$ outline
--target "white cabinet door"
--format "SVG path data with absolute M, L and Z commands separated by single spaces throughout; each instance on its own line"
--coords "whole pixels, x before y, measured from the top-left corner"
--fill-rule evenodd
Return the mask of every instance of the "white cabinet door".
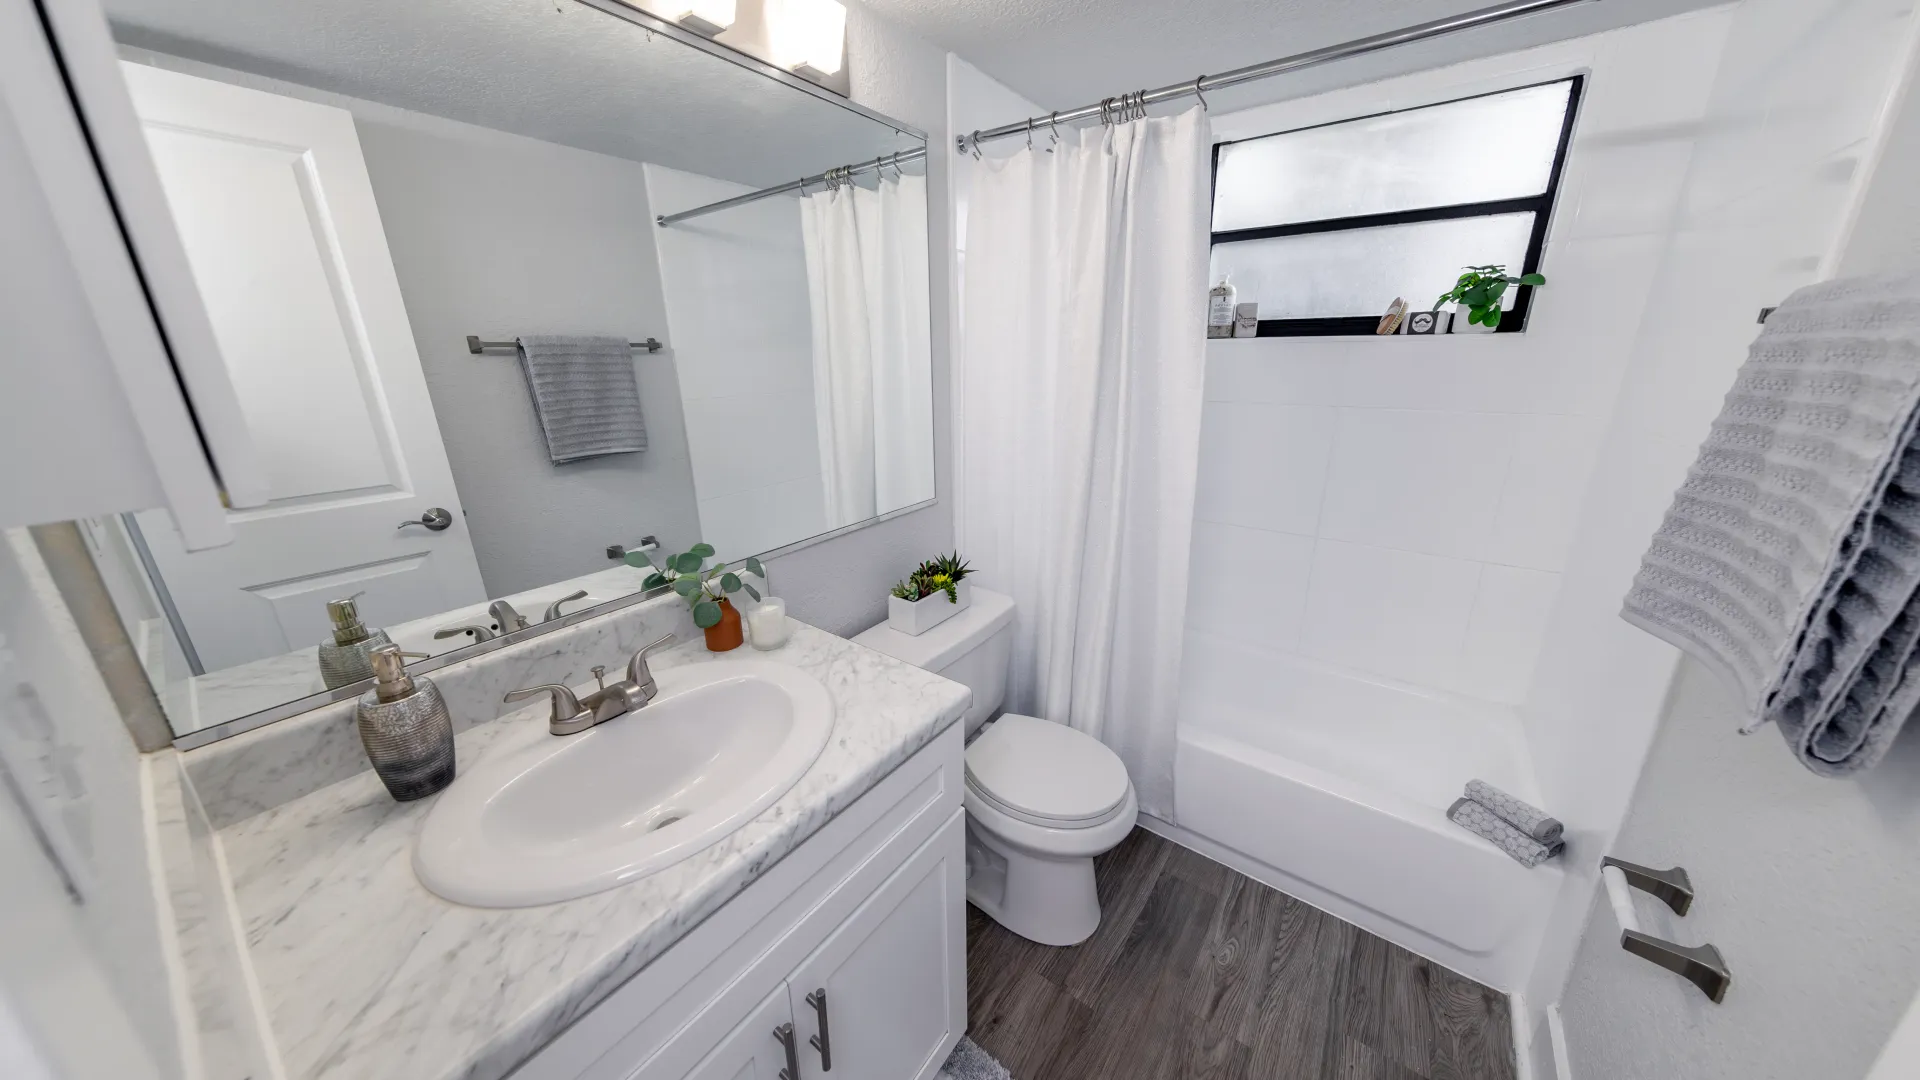
M 219 550 L 189 553 L 164 513 L 141 513 L 138 522 L 206 670 L 214 670 L 312 645 L 327 635 L 325 601 L 366 589 L 361 614 L 376 627 L 422 617 L 486 599 L 352 117 L 345 110 L 128 62 L 123 70 L 192 271 L 267 477 L 266 505 L 228 513 L 235 543 Z M 444 531 L 399 527 L 435 506 L 451 512 L 452 526 Z
M 687 1074 L 686 1080 L 782 1080 L 783 1071 L 787 1068 L 787 1040 L 796 1040 L 800 1037 L 794 1032 L 786 988 L 784 984 L 768 995 L 747 1019 L 724 1039 L 721 1044 Z
M 934 1076 L 964 1027 L 965 989 L 964 934 L 964 817 L 960 810 L 788 979 L 789 1006 L 800 1034 L 801 1080 L 925 1080 Z

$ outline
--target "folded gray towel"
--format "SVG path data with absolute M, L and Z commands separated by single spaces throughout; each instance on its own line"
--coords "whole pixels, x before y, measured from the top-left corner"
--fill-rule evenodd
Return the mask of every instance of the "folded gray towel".
M 1531 868 L 1561 853 L 1565 843 L 1557 840 L 1547 845 L 1535 840 L 1475 801 L 1464 797 L 1453 802 L 1446 816 L 1457 825 L 1488 840 L 1523 866 Z
M 520 338 L 519 351 L 533 403 L 547 443 L 550 459 L 557 464 L 603 455 L 645 451 L 648 445 L 631 350 L 626 338 L 596 337 L 532 336 Z
M 1563 824 L 1543 811 L 1479 779 L 1473 779 L 1465 787 L 1465 797 L 1483 806 L 1533 840 L 1542 844 L 1551 845 L 1561 840 L 1563 832 Z
M 1746 730 L 1775 721 L 1801 763 L 1822 776 L 1845 776 L 1875 764 L 1920 700 L 1920 675 L 1913 660 L 1920 641 L 1920 612 L 1908 614 L 1920 585 L 1920 449 L 1914 442 L 1920 403 L 1920 273 L 1831 281 L 1799 290 L 1770 315 L 1647 553 L 1621 613 L 1629 621 L 1697 657 L 1731 686 L 1750 717 Z

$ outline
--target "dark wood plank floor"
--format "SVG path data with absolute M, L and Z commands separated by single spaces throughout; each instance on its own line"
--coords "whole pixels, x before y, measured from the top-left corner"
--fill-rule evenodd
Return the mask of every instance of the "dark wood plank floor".
M 1024 1080 L 1512 1080 L 1514 1069 L 1506 997 L 1152 834 L 1139 830 L 1096 863 L 1104 919 L 1095 936 L 1077 947 L 1055 949 L 1029 942 L 968 908 L 969 1035 Z

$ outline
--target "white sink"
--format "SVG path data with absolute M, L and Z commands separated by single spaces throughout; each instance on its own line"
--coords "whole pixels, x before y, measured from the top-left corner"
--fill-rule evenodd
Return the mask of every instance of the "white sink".
M 526 907 L 572 899 L 628 883 L 665 868 L 725 838 L 771 805 L 807 771 L 827 742 L 834 721 L 832 700 L 820 682 L 798 669 L 765 661 L 727 659 L 657 672 L 660 694 L 649 706 L 572 736 L 547 736 L 533 746 L 482 761 L 441 795 L 426 817 L 415 849 L 414 868 L 424 886 L 450 901 L 481 907 Z

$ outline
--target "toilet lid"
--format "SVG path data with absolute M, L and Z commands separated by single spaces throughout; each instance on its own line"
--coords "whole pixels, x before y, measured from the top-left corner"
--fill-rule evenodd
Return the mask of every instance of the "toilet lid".
M 1091 736 L 1057 723 L 1018 714 L 1005 714 L 974 740 L 965 753 L 967 779 L 974 790 L 1013 816 L 1062 828 L 1087 827 L 1109 820 L 1125 801 L 1131 785 L 1125 766 L 1116 754 Z

